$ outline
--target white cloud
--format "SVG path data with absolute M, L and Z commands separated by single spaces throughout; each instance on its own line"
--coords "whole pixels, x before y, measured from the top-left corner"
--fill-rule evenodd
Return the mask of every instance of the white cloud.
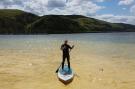
M 92 16 L 95 18 L 106 21 L 114 23 L 124 23 L 131 24 L 135 25 L 135 16 L 126 16 L 122 15 L 124 16 L 120 15 L 114 15 L 110 14 L 106 14 L 104 15 L 100 15 Z
M 123 8 L 121 9 L 126 10 L 128 8 Z
M 105 8 L 107 8 L 106 7 L 96 4 L 96 2 L 101 3 L 99 2 L 110 1 L 112 0 L 0 0 L 0 9 L 8 8 L 9 9 L 18 9 L 23 10 L 34 13 L 39 15 L 56 14 L 60 14 L 64 15 L 69 14 L 76 14 L 88 16 L 93 16 L 95 18 L 103 20 L 110 22 L 119 23 L 123 23 L 134 24 L 135 26 L 135 5 L 134 5 L 130 8 L 130 12 L 134 15 L 132 16 L 121 16 L 117 15 L 117 16 L 110 14 L 100 15 L 96 15 L 97 12 Z M 130 5 L 135 2 L 134 1 L 134 0 L 120 0 L 119 3 L 119 5 Z M 123 8 L 124 11 L 127 8 Z
M 22 0 L 24 1 L 20 0 L 0 0 L 0 8 L 14 8 L 23 10 L 34 13 L 39 15 L 52 14 L 77 14 L 86 15 L 93 14 L 100 10 L 104 8 L 103 6 L 100 6 L 92 2 L 94 0 Z M 104 1 L 102 0 L 97 0 L 100 1 Z
M 134 5 L 130 8 L 130 12 L 134 15 L 135 15 L 135 5 Z
M 86 2 L 86 1 L 80 1 L 81 2 L 71 3 L 71 4 L 69 4 L 69 7 L 72 9 L 73 12 L 75 11 L 75 12 L 79 12 L 75 14 L 89 15 L 89 14 L 93 14 L 96 13 L 97 11 L 103 9 L 105 7 L 99 6 L 91 2 Z M 75 7 L 75 10 L 74 7 Z M 76 0 L 77 1 L 77 0 Z M 81 5 L 80 5 L 81 4 Z M 68 8 L 67 8 L 68 9 Z M 80 12 L 80 13 L 79 13 Z
M 134 3 L 134 0 L 120 0 L 118 4 L 121 5 L 130 5 Z
M 104 2 L 106 0 L 95 0 L 98 2 Z

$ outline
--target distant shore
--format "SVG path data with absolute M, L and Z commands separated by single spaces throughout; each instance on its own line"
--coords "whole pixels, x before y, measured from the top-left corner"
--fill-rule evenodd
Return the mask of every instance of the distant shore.
M 109 32 L 105 31 L 107 32 L 84 32 L 78 33 L 80 32 L 76 33 L 78 32 L 74 33 L 41 33 L 29 34 L 0 34 L 1 35 L 45 35 L 58 34 L 79 34 L 92 33 L 121 33 L 132 32 L 130 33 L 134 32 L 135 32 L 135 31 L 113 31 Z
M 60 34 L 85 33 L 100 33 L 117 32 L 135 32 L 135 25 L 128 24 L 122 23 L 114 23 L 108 22 L 90 17 L 88 17 L 80 15 L 49 15 L 39 16 L 32 13 L 30 13 L 19 10 L 11 9 L 13 10 L 5 9 L 0 10 L 0 34 Z

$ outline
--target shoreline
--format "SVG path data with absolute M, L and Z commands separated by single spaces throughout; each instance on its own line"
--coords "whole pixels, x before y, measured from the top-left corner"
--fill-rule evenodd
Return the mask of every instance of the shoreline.
M 51 35 L 55 34 L 59 35 L 64 34 L 81 34 L 94 33 L 135 33 L 135 31 L 123 31 L 121 32 L 117 31 L 114 31 L 110 32 L 88 32 L 76 33 L 49 33 L 37 34 L 39 33 L 35 34 L 0 34 L 1 35 Z

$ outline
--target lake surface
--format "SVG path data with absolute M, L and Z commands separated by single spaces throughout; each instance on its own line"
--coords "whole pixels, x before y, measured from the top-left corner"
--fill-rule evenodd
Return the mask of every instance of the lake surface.
M 58 49 L 63 42 L 64 40 L 68 39 L 69 41 L 69 43 L 73 44 L 76 46 L 76 50 L 84 51 L 90 53 L 94 53 L 100 55 L 118 55 L 125 58 L 125 57 L 130 58 L 135 58 L 134 54 L 135 46 L 135 33 L 133 32 L 131 33 L 93 33 L 75 34 L 70 34 L 46 35 L 0 35 L 0 49 L 2 50 L 6 49 L 16 50 L 24 50 L 28 51 L 33 50 L 53 50 Z
M 70 89 L 68 88 L 77 89 L 90 89 L 90 87 L 93 89 L 135 89 L 135 32 L 126 32 L 124 33 L 94 33 L 72 34 L 61 34 L 39 35 L 0 35 L 0 87 L 3 89 L 41 89 L 45 88 L 50 89 Z M 60 47 L 64 40 L 68 39 L 70 44 L 75 46 L 74 50 L 71 51 L 71 64 L 73 68 L 76 73 L 76 76 L 72 83 L 66 86 L 61 83 L 57 78 L 55 71 L 59 65 L 61 61 L 61 54 Z

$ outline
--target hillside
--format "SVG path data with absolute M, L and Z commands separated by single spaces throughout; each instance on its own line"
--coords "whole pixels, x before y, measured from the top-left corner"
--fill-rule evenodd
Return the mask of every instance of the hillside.
M 39 17 L 33 14 L 18 10 L 13 9 L 15 10 L 3 9 L 1 9 L 0 12 L 0 34 L 25 34 L 26 32 L 26 26 L 31 23 L 38 19 Z
M 40 17 L 31 13 L 28 13 L 23 11 L 17 10 L 1 9 L 0 12 L 0 34 L 38 34 L 55 33 L 78 33 L 95 32 L 125 32 L 130 31 L 134 32 L 135 31 L 135 27 L 134 25 L 119 23 L 111 23 L 103 21 L 96 19 L 83 16 L 79 15 L 48 15 L 42 16 Z
M 84 27 L 81 26 L 78 22 L 68 18 L 64 16 L 56 15 L 46 15 L 48 16 L 44 16 L 39 19 L 36 21 L 30 24 L 29 24 L 27 29 L 29 29 L 30 33 L 70 33 L 83 32 L 84 28 Z

